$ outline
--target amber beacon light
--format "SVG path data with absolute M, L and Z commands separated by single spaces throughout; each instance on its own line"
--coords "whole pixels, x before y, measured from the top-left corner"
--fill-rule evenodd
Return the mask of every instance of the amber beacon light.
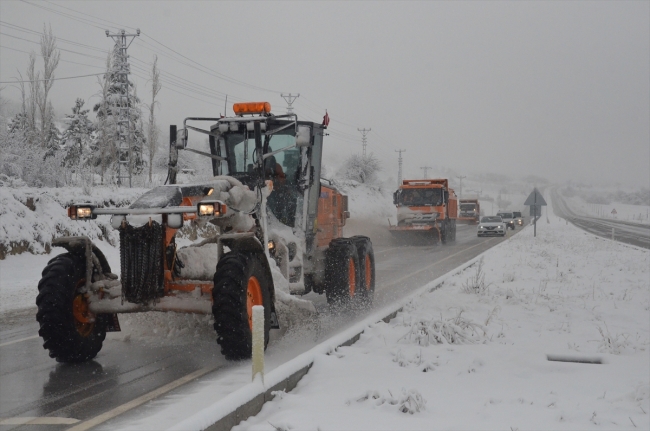
M 245 103 L 236 103 L 233 105 L 233 109 L 236 115 L 255 114 L 270 113 L 271 109 L 271 106 L 269 102 L 249 102 Z

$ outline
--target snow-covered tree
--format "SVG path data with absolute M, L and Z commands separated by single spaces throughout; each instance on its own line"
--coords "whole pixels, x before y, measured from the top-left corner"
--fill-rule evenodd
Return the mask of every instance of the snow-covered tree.
M 67 114 L 65 120 L 67 127 L 61 136 L 62 150 L 64 152 L 63 165 L 74 170 L 86 167 L 91 164 L 92 155 L 91 152 L 91 146 L 93 139 L 94 125 L 87 115 L 89 110 L 83 109 L 84 99 L 77 98 L 71 114 Z
M 47 140 L 52 137 L 52 127 L 51 120 L 53 117 L 53 109 L 51 103 L 48 99 L 49 93 L 53 85 L 54 72 L 59 63 L 60 53 L 56 47 L 56 39 L 53 34 L 50 26 L 49 31 L 44 25 L 41 37 L 40 44 L 41 57 L 43 58 L 43 66 L 42 85 L 39 84 L 36 93 L 36 104 L 38 105 L 41 122 L 40 136 L 41 140 L 41 146 L 46 147 L 54 145 Z
M 339 173 L 343 178 L 357 181 L 361 183 L 373 183 L 377 178 L 377 174 L 381 169 L 381 163 L 372 153 L 368 155 L 353 154 L 345 161 Z
M 151 93 L 151 103 L 147 106 L 149 110 L 149 121 L 147 127 L 147 146 L 148 154 L 149 176 L 149 182 L 152 182 L 152 174 L 155 156 L 158 144 L 160 132 L 157 126 L 155 116 L 155 106 L 159 103 L 156 98 L 162 86 L 160 80 L 160 71 L 157 67 L 157 56 L 155 56 L 152 68 L 151 77 L 152 86 Z

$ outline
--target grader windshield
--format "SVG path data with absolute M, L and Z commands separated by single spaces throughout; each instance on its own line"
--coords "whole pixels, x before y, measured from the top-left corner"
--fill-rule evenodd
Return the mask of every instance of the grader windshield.
M 299 187 L 302 178 L 301 173 L 301 153 L 300 148 L 295 146 L 295 137 L 291 129 L 283 133 L 264 136 L 263 152 L 265 156 L 264 163 L 264 179 L 273 181 L 273 191 L 267 200 L 268 208 L 280 222 L 294 228 L 296 213 L 302 193 Z M 255 169 L 256 154 L 255 139 L 252 132 L 245 133 L 232 133 L 224 136 L 227 155 L 228 174 L 246 183 L 257 176 Z

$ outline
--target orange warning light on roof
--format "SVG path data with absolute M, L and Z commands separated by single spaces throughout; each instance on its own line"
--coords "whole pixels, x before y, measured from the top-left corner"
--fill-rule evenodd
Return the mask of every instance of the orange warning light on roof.
M 245 103 L 236 103 L 233 105 L 233 109 L 236 115 L 255 114 L 270 113 L 271 109 L 271 106 L 269 102 L 249 102 Z

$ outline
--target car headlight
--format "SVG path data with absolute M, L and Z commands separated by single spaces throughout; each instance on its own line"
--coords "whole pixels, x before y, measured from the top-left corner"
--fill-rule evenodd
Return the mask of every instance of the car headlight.
M 503 225 L 499 225 L 498 228 L 502 229 L 505 227 Z
M 483 229 L 486 227 L 482 225 L 481 226 L 480 224 L 479 229 Z

